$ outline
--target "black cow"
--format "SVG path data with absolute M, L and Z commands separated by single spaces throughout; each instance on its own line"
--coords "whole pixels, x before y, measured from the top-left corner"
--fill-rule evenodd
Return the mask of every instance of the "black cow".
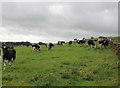
M 58 41 L 58 44 L 56 45 L 60 45 L 60 46 L 65 44 L 65 41 Z
M 33 46 L 32 44 L 32 51 L 36 51 L 34 50 L 39 51 L 40 51 L 40 46 L 38 44 L 34 44 Z
M 88 45 L 91 47 L 96 47 L 94 41 L 92 40 L 88 40 Z
M 10 62 L 14 64 L 15 63 L 13 63 L 16 57 L 16 50 L 12 47 L 8 47 L 4 46 L 3 48 L 2 46 L 3 52 L 3 57 L 4 67 L 4 71 L 5 69 L 7 61 L 8 62 L 10 67 Z
M 72 41 L 69 41 L 69 46 L 73 45 L 72 44 Z
M 50 43 L 49 42 L 48 47 L 49 45 L 48 50 L 52 50 L 50 49 L 55 46 L 54 45 L 53 43 Z
M 98 40 L 99 45 L 100 49 L 102 46 L 107 47 L 108 46 L 110 41 L 108 40 Z

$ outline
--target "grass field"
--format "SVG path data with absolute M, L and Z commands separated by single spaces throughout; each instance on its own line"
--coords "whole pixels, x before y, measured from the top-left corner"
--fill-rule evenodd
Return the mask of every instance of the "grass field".
M 100 48 L 88 48 L 88 45 L 83 46 L 79 47 L 74 43 L 73 43 L 72 47 L 69 47 L 67 43 L 63 46 L 59 46 L 55 45 L 53 48 L 53 50 L 49 51 L 48 50 L 45 46 L 41 46 L 41 51 L 39 52 L 31 52 L 31 47 L 20 46 L 15 48 L 17 52 L 17 56 L 15 62 L 15 68 L 16 69 L 12 68 L 9 70 L 7 67 L 6 70 L 2 72 L 3 78 L 2 76 L 3 86 L 114 86 L 118 84 L 118 58 L 115 54 L 111 49 L 110 47 L 106 48 L 98 49 Z

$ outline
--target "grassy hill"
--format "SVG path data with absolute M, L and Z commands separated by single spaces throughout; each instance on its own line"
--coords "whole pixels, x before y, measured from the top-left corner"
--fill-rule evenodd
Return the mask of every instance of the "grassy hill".
M 31 47 L 27 47 L 23 46 L 19 47 L 15 47 L 15 48 L 17 52 L 17 57 L 15 63 L 15 69 L 11 68 L 10 71 L 7 67 L 5 71 L 3 71 L 3 86 L 113 86 L 117 85 L 118 81 L 118 57 L 113 52 L 110 47 L 106 48 L 98 49 L 100 48 L 89 48 L 87 44 L 84 46 L 79 47 L 75 44 L 77 43 L 73 43 L 72 47 L 69 47 L 67 43 L 63 46 L 59 46 L 55 45 L 53 48 L 53 50 L 49 51 L 48 50 L 45 46 L 41 46 L 41 51 L 39 52 L 31 52 Z

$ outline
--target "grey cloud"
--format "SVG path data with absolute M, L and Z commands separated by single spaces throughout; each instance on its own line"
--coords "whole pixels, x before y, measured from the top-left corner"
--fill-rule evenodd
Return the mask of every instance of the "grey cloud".
M 45 36 L 53 38 L 56 37 L 64 39 L 69 39 L 72 37 L 81 37 L 85 35 L 86 37 L 91 36 L 92 32 L 93 33 L 97 34 L 94 36 L 98 36 L 98 34 L 107 34 L 116 35 L 118 30 L 117 27 L 118 23 L 117 12 L 117 3 L 112 2 L 94 3 L 96 2 L 84 3 L 81 2 L 77 3 L 51 3 L 45 2 L 47 3 L 39 2 L 4 2 L 2 5 L 2 20 L 3 27 L 7 28 L 10 31 L 17 34 L 25 34 L 25 35 L 29 34 Z M 58 9 L 54 7 L 52 9 L 57 11 L 62 10 L 62 12 L 61 13 L 57 12 L 50 12 L 50 6 L 54 5 L 60 5 L 60 7 L 58 7 Z M 86 31 L 86 36 L 83 32 L 83 30 Z M 57 13 L 59 14 L 54 14 Z M 84 35 L 81 34 L 83 33 Z

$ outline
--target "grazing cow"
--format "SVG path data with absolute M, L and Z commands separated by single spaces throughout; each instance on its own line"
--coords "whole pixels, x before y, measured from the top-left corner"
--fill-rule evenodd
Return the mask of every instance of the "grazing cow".
M 69 46 L 73 45 L 72 44 L 72 41 L 69 41 Z
M 39 51 L 40 51 L 40 46 L 38 44 L 34 44 L 33 46 L 32 44 L 32 51 L 36 51 L 34 50 Z
M 110 41 L 108 40 L 98 40 L 99 45 L 100 49 L 102 46 L 107 47 L 108 46 Z
M 77 44 L 80 45 L 80 44 L 84 45 L 86 41 L 84 40 L 77 40 Z
M 58 41 L 58 45 L 60 45 L 60 46 L 65 44 L 65 41 Z
M 9 67 L 10 65 L 11 67 L 10 62 L 14 64 L 13 65 L 15 64 L 13 63 L 16 57 L 16 50 L 12 47 L 8 47 L 4 46 L 3 48 L 2 46 L 3 52 L 3 57 L 4 67 L 4 71 L 5 69 L 7 61 L 9 63 Z
M 84 45 L 86 41 L 85 42 L 85 38 L 81 39 L 83 40 L 78 40 L 76 41 L 78 46 L 81 44 Z
M 54 45 L 53 43 L 49 43 L 48 46 L 49 46 L 48 50 L 52 50 L 50 49 L 55 46 Z
M 92 47 L 96 48 L 95 44 L 93 40 L 88 40 L 88 44 L 91 48 Z

